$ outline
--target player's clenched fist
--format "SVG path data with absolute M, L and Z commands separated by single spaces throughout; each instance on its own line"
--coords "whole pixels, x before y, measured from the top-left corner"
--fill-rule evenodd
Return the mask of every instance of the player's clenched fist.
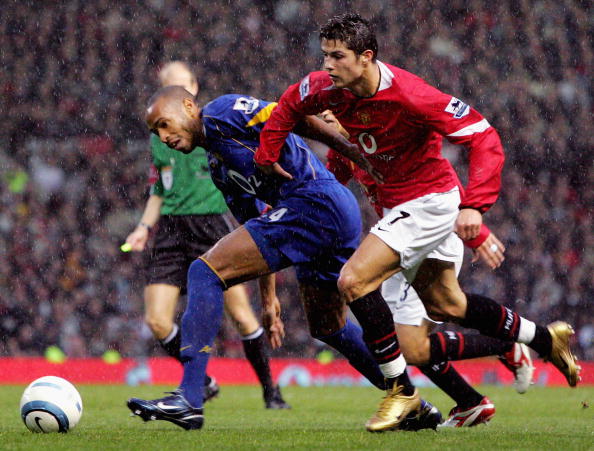
M 463 241 L 472 240 L 478 236 L 482 225 L 482 214 L 474 209 L 467 208 L 460 210 L 455 225 L 455 232 Z

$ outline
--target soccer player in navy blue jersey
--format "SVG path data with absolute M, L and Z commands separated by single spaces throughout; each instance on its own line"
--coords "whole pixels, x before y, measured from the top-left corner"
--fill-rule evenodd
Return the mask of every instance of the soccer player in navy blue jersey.
M 180 295 L 186 292 L 188 267 L 195 258 L 203 253 L 234 228 L 229 216 L 225 200 L 210 178 L 206 153 L 203 149 L 197 148 L 188 156 L 167 147 L 153 134 L 150 144 L 152 160 L 150 180 L 151 184 L 150 195 L 139 223 L 126 240 L 134 252 L 145 250 L 151 228 L 158 224 L 154 242 L 146 270 L 148 282 L 144 290 L 145 310 L 145 321 L 165 351 L 173 358 L 180 360 L 181 330 L 174 321 Z M 240 335 L 244 352 L 262 387 L 265 408 L 271 409 L 285 409 L 290 407 L 283 398 L 279 387 L 274 382 L 270 371 L 267 338 L 254 313 L 244 285 L 238 284 L 225 292 L 225 310 Z M 181 61 L 172 61 L 163 66 L 158 75 L 161 86 L 181 86 L 196 97 L 199 90 L 198 81 L 188 65 Z M 215 378 L 207 375 L 204 385 L 204 402 L 217 396 L 220 390 Z
M 265 324 L 273 346 L 279 346 L 284 335 L 273 273 L 290 266 L 295 266 L 301 296 L 312 335 L 335 348 L 348 358 L 350 363 L 379 388 L 395 385 L 408 388 L 413 395 L 403 394 L 398 400 L 399 408 L 394 409 L 394 428 L 399 427 L 404 419 L 426 413 L 437 422 L 439 415 L 428 404 L 421 402 L 405 371 L 405 363 L 397 344 L 391 313 L 385 301 L 348 304 L 363 330 L 346 319 L 346 307 L 341 300 L 336 283 L 342 266 L 358 245 L 361 232 L 361 220 L 358 206 L 351 192 L 339 183 L 296 134 L 289 134 L 280 162 L 292 175 L 291 180 L 261 172 L 253 161 L 261 130 L 276 104 L 245 96 L 227 95 L 215 99 L 200 110 L 191 94 L 180 87 L 168 87 L 158 91 L 150 100 L 146 118 L 148 127 L 169 147 L 188 154 L 198 145 L 207 150 L 211 175 L 234 215 L 243 225 L 226 236 L 190 266 L 188 274 L 188 303 L 182 319 L 181 359 L 184 366 L 184 374 L 179 388 L 170 396 L 150 401 L 133 398 L 128 401 L 128 408 L 145 420 L 167 420 L 186 429 L 198 429 L 203 425 L 202 394 L 200 385 L 223 314 L 223 291 L 232 285 L 259 277 Z M 306 118 L 300 130 L 312 138 L 317 128 L 332 127 L 317 118 Z M 262 201 L 271 207 L 262 215 Z M 336 132 L 333 139 L 345 139 Z

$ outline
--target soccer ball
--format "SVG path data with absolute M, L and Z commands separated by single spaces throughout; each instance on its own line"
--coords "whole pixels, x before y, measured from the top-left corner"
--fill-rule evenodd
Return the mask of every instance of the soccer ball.
M 20 410 L 21 416 L 26 426 L 30 431 L 47 433 L 52 432 L 67 432 L 75 427 L 79 421 L 82 414 L 83 407 L 80 395 L 74 386 L 65 379 L 54 376 L 46 376 L 35 380 L 25 389 L 20 402 Z

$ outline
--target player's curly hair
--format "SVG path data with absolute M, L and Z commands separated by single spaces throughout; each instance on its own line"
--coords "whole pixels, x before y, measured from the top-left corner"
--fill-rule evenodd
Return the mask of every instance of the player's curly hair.
M 377 58 L 378 46 L 376 36 L 369 22 L 356 13 L 345 13 L 340 15 L 335 16 L 328 20 L 326 24 L 321 27 L 319 35 L 320 39 L 335 40 L 339 40 L 343 42 L 348 49 L 352 50 L 358 55 L 362 54 L 365 50 L 373 50 L 373 61 Z

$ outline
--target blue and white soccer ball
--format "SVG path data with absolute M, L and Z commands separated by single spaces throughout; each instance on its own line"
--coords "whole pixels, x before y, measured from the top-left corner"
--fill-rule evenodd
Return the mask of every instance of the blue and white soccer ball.
M 20 402 L 20 413 L 25 424 L 30 431 L 47 433 L 52 432 L 67 432 L 75 427 L 81 418 L 83 407 L 82 400 L 79 393 L 73 385 L 65 379 L 54 376 L 46 376 L 35 380 L 25 389 Z

